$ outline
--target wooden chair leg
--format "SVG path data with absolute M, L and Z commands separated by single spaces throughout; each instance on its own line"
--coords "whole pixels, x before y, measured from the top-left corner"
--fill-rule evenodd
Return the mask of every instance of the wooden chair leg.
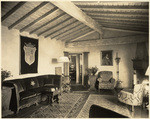
M 133 119 L 134 117 L 134 106 L 132 104 L 131 111 L 131 115 Z
M 132 104 L 132 110 L 130 111 L 134 112 L 134 106 Z

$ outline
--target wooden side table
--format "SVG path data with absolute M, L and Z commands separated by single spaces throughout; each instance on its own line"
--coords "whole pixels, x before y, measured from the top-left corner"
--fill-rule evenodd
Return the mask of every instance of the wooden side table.
M 58 104 L 59 102 L 59 96 L 58 98 L 59 92 L 57 91 L 51 92 L 50 90 L 46 90 L 42 92 L 42 95 L 47 95 L 48 100 L 48 104 L 52 104 L 55 100 Z M 42 96 L 41 95 L 41 97 L 42 97 Z

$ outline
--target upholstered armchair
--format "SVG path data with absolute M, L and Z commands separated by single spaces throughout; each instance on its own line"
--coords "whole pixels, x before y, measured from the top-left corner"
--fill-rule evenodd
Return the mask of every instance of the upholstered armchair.
M 133 90 L 131 89 L 122 90 L 118 93 L 118 97 L 119 101 L 132 106 L 132 110 L 134 113 L 134 106 L 141 106 L 143 101 L 144 88 L 143 84 L 137 84 L 135 85 Z
M 114 89 L 116 84 L 116 82 L 114 78 L 113 77 L 113 73 L 110 71 L 101 71 L 98 73 L 99 81 L 99 90 L 102 89 Z

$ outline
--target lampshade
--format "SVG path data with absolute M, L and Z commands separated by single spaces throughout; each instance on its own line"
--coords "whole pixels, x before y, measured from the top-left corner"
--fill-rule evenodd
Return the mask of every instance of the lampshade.
M 65 56 L 63 57 L 59 57 L 58 62 L 62 63 L 67 62 L 69 62 L 69 58 Z
M 149 65 L 148 67 L 145 74 L 147 76 L 149 76 Z

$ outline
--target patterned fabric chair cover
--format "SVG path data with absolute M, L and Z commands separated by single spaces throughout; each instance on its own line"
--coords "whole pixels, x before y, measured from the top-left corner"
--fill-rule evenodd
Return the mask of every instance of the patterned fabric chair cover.
M 115 85 L 115 79 L 113 79 L 113 76 L 111 71 L 101 71 L 97 74 L 102 76 L 101 80 L 103 80 L 99 82 L 99 89 L 114 89 Z
M 118 93 L 118 97 L 119 101 L 132 106 L 132 111 L 134 111 L 134 106 L 138 106 L 142 105 L 143 100 L 143 96 L 144 88 L 143 84 L 137 84 L 135 85 L 133 90 L 123 90 Z

